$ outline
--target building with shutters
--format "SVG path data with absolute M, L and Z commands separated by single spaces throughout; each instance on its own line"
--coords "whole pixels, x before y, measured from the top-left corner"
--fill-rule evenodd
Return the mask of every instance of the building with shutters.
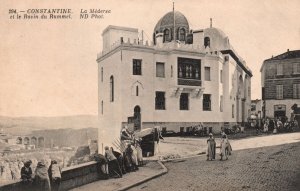
M 214 133 L 219 132 L 224 124 L 233 124 L 246 122 L 251 112 L 251 81 L 252 73 L 244 61 L 232 47 L 226 34 L 219 29 L 212 26 L 212 20 L 209 28 L 191 30 L 187 18 L 181 13 L 177 11 L 171 11 L 163 16 L 154 27 L 152 41 L 146 41 L 136 28 L 109 26 L 102 32 L 103 44 L 103 51 L 97 55 L 98 68 L 99 110 L 99 147 L 114 141 L 120 134 L 121 127 L 127 125 L 133 130 L 138 130 L 150 127 L 161 126 L 163 130 L 184 131 L 189 131 L 190 127 L 202 124 Z
M 287 50 L 287 52 L 271 58 L 264 61 L 261 68 L 262 86 L 263 113 L 263 117 L 269 117 L 273 118 L 286 116 L 290 119 L 291 114 L 292 110 L 291 107 L 295 104 L 300 105 L 300 50 L 295 50 L 293 51 Z

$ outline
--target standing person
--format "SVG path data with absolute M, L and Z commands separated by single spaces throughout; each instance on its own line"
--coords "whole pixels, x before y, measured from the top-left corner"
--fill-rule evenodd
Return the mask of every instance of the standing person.
M 114 172 L 120 179 L 122 176 L 122 172 L 119 166 L 117 159 L 109 148 L 107 145 L 105 148 L 105 156 L 108 161 L 108 166 L 110 170 L 108 171 Z
M 227 159 L 228 161 L 227 148 L 227 142 L 226 135 L 222 135 L 220 146 L 220 153 L 221 159 L 219 160 L 223 160 L 224 157 L 226 161 Z
M 135 145 L 137 152 L 137 157 L 138 165 L 141 166 L 143 165 L 143 161 L 142 150 L 140 145 L 141 141 L 141 139 L 137 139 L 139 140 L 136 140 L 136 144 Z
M 134 144 L 131 144 L 131 147 L 133 151 L 131 156 L 132 158 L 132 160 L 136 167 L 137 167 L 136 170 L 138 170 L 138 161 L 137 154 L 137 150 L 135 146 L 135 142 Z
M 264 124 L 264 131 L 263 129 L 264 133 L 266 133 L 268 132 L 269 123 L 269 119 L 267 118 Z
M 225 133 L 226 141 L 226 150 L 228 155 L 231 155 L 232 151 L 232 148 L 230 143 L 228 139 L 228 137 Z
M 126 171 L 124 163 L 124 158 L 121 153 L 114 150 L 112 146 L 111 149 L 111 150 L 114 155 L 117 159 L 121 170 L 122 172 L 122 174 L 126 174 Z
M 58 191 L 59 189 L 59 188 L 61 181 L 61 169 L 57 163 L 57 161 L 56 160 L 52 160 L 48 170 L 48 174 L 50 179 L 50 183 L 52 190 L 53 191 Z
M 134 157 L 133 156 L 133 150 L 131 146 L 131 144 L 130 142 L 127 146 L 126 150 L 125 151 L 126 158 L 128 161 L 127 160 L 130 170 L 130 171 L 134 171 L 138 170 L 138 168 L 135 162 L 134 160 L 133 162 Z
M 277 121 L 276 126 L 277 124 L 277 131 L 280 132 L 281 132 L 283 128 L 283 124 L 281 120 L 281 119 L 280 117 Z M 277 132 L 276 131 L 276 133 L 277 133 Z
M 272 133 L 275 127 L 274 119 L 270 119 L 269 121 L 269 125 L 268 130 L 270 130 Z
M 40 163 L 39 161 L 35 170 L 34 185 L 36 191 L 51 191 L 50 181 L 49 178 L 48 174 L 48 170 L 43 159 L 42 161 L 41 159 Z
M 216 144 L 214 137 L 213 139 L 213 135 L 211 132 L 209 135 L 209 139 L 207 141 L 208 148 L 207 153 L 207 160 L 215 160 Z
M 33 178 L 32 175 L 33 177 L 32 168 L 29 166 L 32 164 L 31 160 L 29 160 L 25 162 L 24 165 L 21 169 L 21 178 L 23 186 L 23 189 L 26 190 L 31 190 L 32 182 L 33 182 Z
M 98 162 L 97 167 L 99 174 L 103 174 L 105 179 L 109 179 L 109 175 L 108 162 L 106 158 L 101 154 L 99 154 L 97 150 L 96 150 L 93 156 L 95 161 Z

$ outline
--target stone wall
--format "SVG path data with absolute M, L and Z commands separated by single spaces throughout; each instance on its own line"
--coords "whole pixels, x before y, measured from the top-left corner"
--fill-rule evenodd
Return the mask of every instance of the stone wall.
M 60 190 L 67 190 L 86 184 L 96 181 L 100 179 L 103 179 L 103 174 L 99 174 L 97 170 L 97 167 L 98 163 L 94 161 L 86 163 L 80 165 L 64 168 L 62 170 L 62 180 Z M 0 187 L 0 191 L 21 191 L 25 189 L 22 187 L 22 183 L 18 181 L 12 183 L 4 185 Z

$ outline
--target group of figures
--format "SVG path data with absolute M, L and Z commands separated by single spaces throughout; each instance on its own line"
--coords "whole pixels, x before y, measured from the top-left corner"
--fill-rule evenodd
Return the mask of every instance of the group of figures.
M 232 148 L 229 142 L 227 135 L 223 132 L 221 133 L 220 150 L 220 160 L 228 160 L 228 156 L 231 155 L 232 149 Z M 207 142 L 208 146 L 207 153 L 207 160 L 215 160 L 216 158 L 216 142 L 214 138 L 212 133 L 210 133 Z
M 21 178 L 23 186 L 23 190 L 34 191 L 41 191 L 39 190 L 48 191 L 55 191 L 59 190 L 60 185 L 61 181 L 61 169 L 58 164 L 56 160 L 52 160 L 50 165 L 48 168 L 46 164 L 45 165 L 45 160 L 43 160 L 39 161 L 37 165 L 34 174 L 31 167 L 32 163 L 31 160 L 25 162 L 23 167 L 21 169 Z
M 139 166 L 141 166 L 144 164 L 143 161 L 142 150 L 140 144 L 140 140 L 133 137 L 132 136 L 129 132 L 127 128 L 124 128 L 124 130 L 122 130 L 122 143 L 119 147 L 120 152 L 116 151 L 111 147 L 106 146 L 105 149 L 105 156 L 102 155 L 96 152 L 94 156 L 95 160 L 100 163 L 99 164 L 99 168 L 104 175 L 106 179 L 110 178 L 111 177 L 121 178 L 124 174 L 131 172 L 133 172 L 139 170 Z
M 280 132 L 291 132 L 299 128 L 299 126 L 298 121 L 294 119 L 290 121 L 287 120 L 287 117 L 278 117 L 280 118 L 271 119 L 267 118 L 264 123 L 263 128 L 263 132 L 267 133 L 268 132 L 270 131 L 276 134 Z

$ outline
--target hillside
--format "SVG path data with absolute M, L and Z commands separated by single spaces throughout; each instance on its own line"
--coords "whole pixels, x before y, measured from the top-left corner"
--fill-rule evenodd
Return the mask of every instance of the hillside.
M 12 117 L 0 116 L 0 129 L 3 129 L 4 132 L 9 133 L 15 135 L 24 135 L 29 134 L 33 131 L 37 130 L 64 129 L 74 129 L 93 128 L 97 128 L 97 116 L 91 115 L 78 115 L 74 116 L 69 116 L 47 117 Z

